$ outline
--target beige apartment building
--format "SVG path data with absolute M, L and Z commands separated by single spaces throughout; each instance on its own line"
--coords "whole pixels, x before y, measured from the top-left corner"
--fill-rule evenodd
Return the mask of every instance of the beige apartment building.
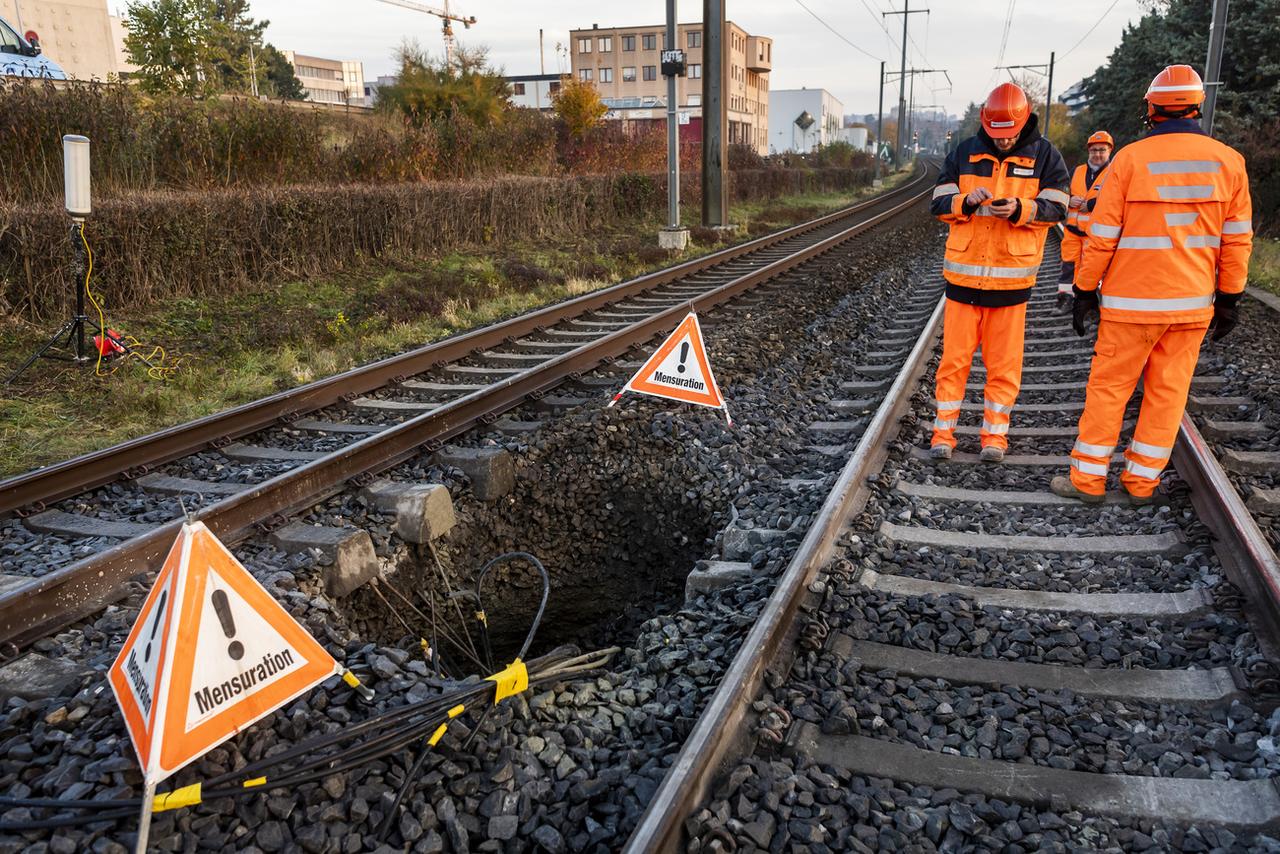
M 306 93 L 306 99 L 317 103 L 364 106 L 366 97 L 362 63 L 358 61 L 348 61 L 329 59 L 305 55 L 286 50 L 282 52 L 293 68 Z
M 59 65 L 71 77 L 79 79 L 96 79 L 104 81 L 125 69 L 119 67 L 119 48 L 116 43 L 106 0 L 0 0 L 0 15 L 22 34 L 33 31 L 38 35 L 43 53 Z
M 594 84 L 614 117 L 637 121 L 665 121 L 667 81 L 661 75 L 660 52 L 666 48 L 665 25 L 579 29 L 570 31 L 570 48 L 573 76 Z M 725 73 L 728 142 L 750 145 L 760 154 L 768 153 L 768 76 L 771 69 L 771 38 L 751 35 L 731 21 L 724 26 L 728 57 Z M 703 24 L 678 24 L 676 47 L 686 51 L 687 76 L 677 79 L 677 103 L 682 121 L 697 125 L 696 137 L 700 139 L 702 98 Z

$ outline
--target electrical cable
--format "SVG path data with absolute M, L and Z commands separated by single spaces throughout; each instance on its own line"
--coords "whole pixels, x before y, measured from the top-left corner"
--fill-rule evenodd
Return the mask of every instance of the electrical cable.
M 874 55 L 853 42 L 838 31 L 811 9 L 801 0 L 794 0 L 797 4 L 838 38 L 856 50 L 873 60 L 881 61 L 880 57 Z
M 1080 45 L 1084 43 L 1089 37 L 1118 4 L 1120 0 L 1114 0 L 1111 4 L 1103 13 L 1099 18 L 1080 39 L 1067 51 L 1058 57 L 1058 61 L 1064 59 L 1077 49 Z

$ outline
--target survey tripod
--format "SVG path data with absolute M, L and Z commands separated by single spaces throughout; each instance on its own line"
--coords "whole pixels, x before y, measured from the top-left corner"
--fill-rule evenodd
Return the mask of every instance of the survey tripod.
M 155 365 L 134 350 L 115 332 L 105 328 L 86 314 L 86 300 L 88 284 L 89 260 L 87 242 L 84 236 L 84 217 L 73 217 L 69 235 L 73 248 L 72 277 L 75 283 L 75 313 L 40 347 L 29 356 L 24 363 L 7 378 L 6 385 L 12 383 L 42 357 L 81 364 L 97 358 L 102 350 L 94 353 L 94 348 L 107 348 L 111 344 L 118 348 L 117 353 L 134 355 L 150 367 Z M 100 337 L 93 347 L 87 346 L 86 330 L 96 332 Z

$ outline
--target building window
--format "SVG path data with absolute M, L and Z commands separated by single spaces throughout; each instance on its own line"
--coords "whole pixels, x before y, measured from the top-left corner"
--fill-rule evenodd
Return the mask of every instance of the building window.
M 644 34 L 642 37 L 642 48 L 645 50 L 652 50 L 656 49 L 656 34 Z
M 687 96 L 687 106 L 701 106 L 701 94 L 692 94 Z
M 688 67 L 688 76 L 692 79 L 700 79 L 702 76 L 702 71 L 701 64 L 690 64 Z
M 561 82 L 557 80 L 558 81 L 551 81 L 549 85 L 549 93 L 553 94 L 558 92 L 561 87 Z
M 634 82 L 636 79 L 636 67 L 623 67 L 621 71 L 621 78 L 623 82 Z
M 613 68 L 603 67 L 599 69 L 599 81 L 603 83 L 609 83 L 613 82 Z
M 580 81 L 591 81 L 593 78 L 593 69 L 589 68 L 583 68 L 579 70 Z
M 599 51 L 603 53 L 610 52 L 612 51 L 612 37 L 599 37 L 598 41 L 599 45 Z
M 700 48 L 702 45 L 702 33 L 699 31 L 691 31 L 687 33 L 687 44 L 688 48 Z
M 652 81 L 656 80 L 656 66 L 651 65 L 643 66 L 643 80 L 648 81 Z
M 521 82 L 513 83 L 513 94 L 518 96 L 522 96 L 526 94 L 525 83 Z
M 622 51 L 630 52 L 635 50 L 635 35 L 625 35 L 621 37 L 622 47 Z
M 578 52 L 581 54 L 587 54 L 592 52 L 592 40 L 589 38 L 578 38 Z

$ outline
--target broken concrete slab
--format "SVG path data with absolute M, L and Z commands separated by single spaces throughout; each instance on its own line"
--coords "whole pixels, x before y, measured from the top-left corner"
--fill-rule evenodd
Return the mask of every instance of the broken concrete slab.
M 430 542 L 447 534 L 457 521 L 448 488 L 440 484 L 402 483 L 387 481 L 378 481 L 366 488 L 361 493 L 373 506 L 382 511 L 392 513 L 396 516 L 396 534 L 407 542 L 418 543 Z
M 40 700 L 74 695 L 79 689 L 80 683 L 85 677 L 94 674 L 93 670 L 75 665 L 60 659 L 52 659 L 37 653 L 29 653 L 0 667 L 0 701 L 6 701 L 13 696 L 28 700 Z
M 435 459 L 439 464 L 459 469 L 470 478 L 473 495 L 483 501 L 493 501 L 509 493 L 514 486 L 515 475 L 513 458 L 509 452 L 500 448 L 471 448 L 449 447 L 437 452 Z
M 737 561 L 748 558 L 762 547 L 768 546 L 785 536 L 787 532 L 782 530 L 761 528 L 747 529 L 731 527 L 725 530 L 722 539 L 722 553 L 726 560 Z
M 689 575 L 686 582 L 686 601 L 690 601 L 699 595 L 722 589 L 750 579 L 754 573 L 749 563 L 725 560 L 726 561 L 701 561 Z
M 359 529 L 316 526 L 294 522 L 272 533 L 271 542 L 283 551 L 294 553 L 314 550 L 331 558 L 333 563 L 322 568 L 322 579 L 327 593 L 335 597 L 346 597 L 378 575 L 379 564 L 371 538 L 367 531 Z

